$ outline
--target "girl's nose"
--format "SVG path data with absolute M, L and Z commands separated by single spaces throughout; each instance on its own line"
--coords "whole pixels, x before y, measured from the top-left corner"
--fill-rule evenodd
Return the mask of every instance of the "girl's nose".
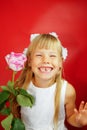
M 50 62 L 50 58 L 48 56 L 44 56 L 43 59 L 44 64 L 45 63 L 49 63 Z

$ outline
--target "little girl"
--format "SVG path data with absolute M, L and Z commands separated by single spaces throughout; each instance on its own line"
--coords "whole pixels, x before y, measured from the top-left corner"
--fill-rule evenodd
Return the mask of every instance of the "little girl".
M 76 95 L 74 87 L 67 81 L 62 77 L 63 63 L 63 62 L 66 58 L 67 54 L 67 49 L 66 49 L 62 46 L 60 41 L 56 33 L 51 33 L 47 34 L 35 34 L 31 35 L 31 42 L 28 49 L 26 54 L 28 59 L 25 65 L 25 68 L 19 78 L 17 82 L 17 86 L 23 87 L 27 91 L 35 97 L 35 103 L 33 107 L 32 108 L 28 107 L 21 107 L 21 118 L 23 122 L 25 125 L 25 129 L 28 130 L 67 130 L 67 129 L 64 123 L 64 122 L 66 118 L 67 122 L 73 126 L 77 127 L 81 127 L 87 125 L 87 104 L 82 101 L 79 107 L 79 110 L 77 110 L 75 105 Z

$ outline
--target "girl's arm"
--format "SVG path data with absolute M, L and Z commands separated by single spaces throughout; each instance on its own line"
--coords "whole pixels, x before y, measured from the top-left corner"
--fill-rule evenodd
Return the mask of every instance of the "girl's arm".
M 75 103 L 76 97 L 76 93 L 74 87 L 72 85 L 68 84 L 66 92 L 65 103 L 66 116 L 68 123 L 72 125 L 73 126 L 77 127 L 81 127 L 87 125 L 87 102 L 86 104 L 83 102 L 81 102 L 81 103 L 78 110 L 76 108 Z

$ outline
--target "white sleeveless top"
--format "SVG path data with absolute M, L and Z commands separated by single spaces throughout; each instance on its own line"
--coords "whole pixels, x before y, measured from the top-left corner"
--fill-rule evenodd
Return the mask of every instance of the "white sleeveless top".
M 53 130 L 54 128 L 53 122 L 54 110 L 54 95 L 56 87 L 56 83 L 51 86 L 47 88 L 39 88 L 37 87 L 31 82 L 29 86 L 27 91 L 32 94 L 35 98 L 35 103 L 33 107 L 32 108 L 28 107 L 21 107 L 21 118 L 23 122 L 25 125 L 25 129 L 28 130 Z M 68 82 L 64 81 L 61 91 L 61 97 L 60 108 L 58 124 L 58 129 L 56 130 L 67 130 L 67 129 L 64 124 L 65 118 L 65 111 L 64 106 L 65 94 L 67 83 Z

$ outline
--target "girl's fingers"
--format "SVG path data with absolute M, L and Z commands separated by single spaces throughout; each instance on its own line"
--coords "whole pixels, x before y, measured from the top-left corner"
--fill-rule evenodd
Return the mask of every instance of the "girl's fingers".
M 83 100 L 80 104 L 78 111 L 75 107 L 74 110 L 74 112 L 77 114 L 82 111 L 85 110 L 87 111 L 87 101 L 86 104 Z
M 87 111 L 87 101 L 84 107 L 84 109 L 86 109 Z
M 74 111 L 77 115 L 78 114 L 78 110 L 75 108 L 74 107 Z
M 84 109 L 84 102 L 83 100 L 80 104 L 79 108 L 79 112 L 80 111 Z M 87 105 L 86 106 L 87 108 Z
M 77 109 L 75 107 L 74 111 L 76 116 L 76 121 L 78 122 L 81 116 L 81 115 Z

